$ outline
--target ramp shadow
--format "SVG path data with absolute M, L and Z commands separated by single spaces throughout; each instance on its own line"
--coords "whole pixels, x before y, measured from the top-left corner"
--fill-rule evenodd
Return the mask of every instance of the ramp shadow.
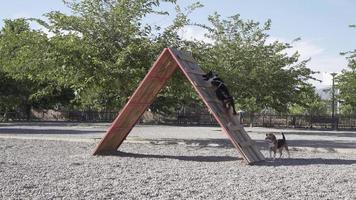
M 104 155 L 111 156 L 127 157 L 138 158 L 159 159 L 173 159 L 185 161 L 202 162 L 221 162 L 234 161 L 241 160 L 241 158 L 229 156 L 184 156 L 164 155 L 148 154 L 132 153 L 120 151 L 117 151 L 113 152 L 109 152 Z
M 55 135 L 56 134 L 68 135 L 85 134 L 98 133 L 102 133 L 105 131 L 95 130 L 85 130 L 65 129 L 41 129 L 21 128 L 8 128 L 0 127 L 0 134 L 24 134 L 28 135 L 45 134 Z
M 279 166 L 294 166 L 313 165 L 356 165 L 356 160 L 336 159 L 313 158 L 312 158 L 283 158 L 285 159 L 268 160 L 258 163 L 254 164 L 257 166 L 274 166 L 272 167 Z
M 175 145 L 182 144 L 193 147 L 197 147 L 202 148 L 207 147 L 226 148 L 232 148 L 234 147 L 230 140 L 228 139 L 182 139 L 168 138 L 165 138 L 161 139 L 150 139 L 148 140 L 150 144 L 155 145 Z
M 308 131 L 298 132 L 293 132 L 287 133 L 292 135 L 309 136 L 318 136 L 335 137 L 350 137 L 354 138 L 356 137 L 356 133 L 353 131 L 333 131 L 323 130 L 325 131 L 317 130 L 314 131 L 312 130 Z
M 148 142 L 153 145 L 175 145 L 182 144 L 193 147 L 202 148 L 208 147 L 217 148 L 235 148 L 229 139 L 185 139 L 165 138 L 162 139 L 147 139 Z M 321 148 L 331 153 L 337 151 L 335 150 L 339 148 L 348 149 L 356 149 L 356 144 L 354 141 L 336 140 L 288 140 L 288 146 L 293 150 L 294 147 L 302 147 L 313 148 L 318 149 L 316 148 Z M 263 140 L 255 140 L 257 147 L 262 150 L 268 150 L 268 144 Z

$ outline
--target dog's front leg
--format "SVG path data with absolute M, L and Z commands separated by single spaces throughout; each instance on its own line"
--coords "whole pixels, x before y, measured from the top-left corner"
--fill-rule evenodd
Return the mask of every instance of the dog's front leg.
M 288 147 L 289 146 L 285 146 L 285 150 L 286 150 L 288 154 L 288 158 L 290 158 L 290 153 Z
M 269 149 L 269 158 L 272 158 L 272 151 L 273 150 Z

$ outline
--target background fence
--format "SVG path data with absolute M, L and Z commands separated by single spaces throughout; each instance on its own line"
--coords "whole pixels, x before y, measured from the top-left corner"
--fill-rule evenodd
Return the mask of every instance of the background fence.
M 356 129 L 356 118 L 348 116 L 337 116 L 333 118 L 329 116 L 318 116 L 296 115 L 266 115 L 256 114 L 252 116 L 246 114 L 239 116 L 241 124 L 246 126 L 263 127 L 286 128 L 306 128 L 329 129 Z M 23 112 L 0 112 L 0 121 L 5 122 L 36 121 L 57 121 L 80 122 L 112 122 L 116 117 L 118 113 L 116 112 L 77 111 L 58 111 L 48 110 L 40 111 L 32 110 L 31 114 L 29 115 Z M 208 113 L 202 113 L 182 114 L 178 113 L 170 115 L 164 115 L 154 114 L 146 112 L 139 121 L 140 124 L 162 124 L 171 125 L 194 126 L 216 126 L 218 125 L 213 116 Z

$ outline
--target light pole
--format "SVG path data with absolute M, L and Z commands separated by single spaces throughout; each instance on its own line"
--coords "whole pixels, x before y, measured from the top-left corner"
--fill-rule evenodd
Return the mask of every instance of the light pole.
M 331 90 L 332 94 L 332 117 L 331 115 L 332 119 L 332 128 L 335 129 L 336 129 L 335 111 L 335 76 L 338 74 L 334 72 L 332 74 L 331 72 L 332 80 L 332 92 Z

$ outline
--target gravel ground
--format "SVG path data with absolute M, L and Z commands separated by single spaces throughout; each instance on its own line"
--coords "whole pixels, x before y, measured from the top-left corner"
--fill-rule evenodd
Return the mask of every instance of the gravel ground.
M 213 147 L 190 144 L 164 143 L 141 143 L 127 142 L 122 145 L 117 155 L 109 156 L 90 156 L 96 142 L 76 142 L 47 140 L 9 139 L 0 138 L 0 199 L 141 199 L 267 199 L 356 199 L 356 154 L 326 153 L 303 151 L 292 151 L 290 159 L 284 158 L 273 161 L 268 161 L 260 165 L 250 166 L 244 164 L 236 150 L 230 146 Z

